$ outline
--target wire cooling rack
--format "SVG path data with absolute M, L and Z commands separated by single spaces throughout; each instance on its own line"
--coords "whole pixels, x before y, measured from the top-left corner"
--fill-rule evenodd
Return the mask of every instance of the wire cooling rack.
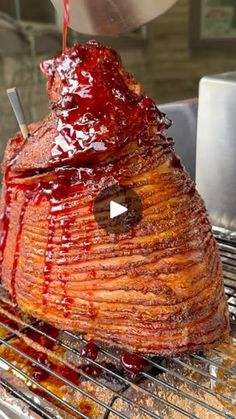
M 214 229 L 222 259 L 226 294 L 228 299 L 231 318 L 232 336 L 231 340 L 205 352 L 169 359 L 157 357 L 144 357 L 146 363 L 144 369 L 138 376 L 134 377 L 125 372 L 120 365 L 120 353 L 115 348 L 99 347 L 99 354 L 96 360 L 81 357 L 80 352 L 86 342 L 81 336 L 67 331 L 59 333 L 41 322 L 28 318 L 10 303 L 3 289 L 0 294 L 0 365 L 4 373 L 0 373 L 0 385 L 18 400 L 22 401 L 42 418 L 101 418 L 105 419 L 120 418 L 175 418 L 207 419 L 236 417 L 236 341 L 235 337 L 236 323 L 236 241 L 234 235 L 229 236 L 218 229 Z M 12 382 L 10 376 L 18 380 Z M 31 395 L 36 393 L 37 399 Z M 19 382 L 24 383 L 20 387 Z

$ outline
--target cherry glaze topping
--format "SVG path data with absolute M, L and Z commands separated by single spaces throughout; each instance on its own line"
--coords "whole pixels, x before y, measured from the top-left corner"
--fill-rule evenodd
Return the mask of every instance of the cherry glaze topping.
M 70 161 L 97 161 L 97 156 L 103 154 L 107 155 L 116 149 L 122 147 L 127 142 L 139 138 L 143 142 L 147 141 L 150 136 L 149 130 L 150 126 L 155 126 L 160 131 L 166 128 L 166 121 L 152 99 L 141 94 L 137 84 L 132 77 L 124 72 L 119 55 L 114 50 L 104 47 L 93 40 L 83 45 L 79 44 L 67 50 L 63 54 L 43 63 L 41 69 L 48 78 L 48 90 L 53 102 L 53 108 L 57 117 L 57 125 L 58 135 L 54 140 L 51 152 L 52 162 L 64 163 Z
M 95 343 L 91 340 L 81 349 L 81 355 L 82 357 L 86 357 L 93 360 L 97 360 L 96 359 L 98 355 L 98 348 Z
M 145 364 L 145 360 L 139 355 L 138 354 L 124 353 L 121 357 L 121 362 L 122 366 L 125 370 L 133 375 L 138 375 L 141 371 L 143 368 Z

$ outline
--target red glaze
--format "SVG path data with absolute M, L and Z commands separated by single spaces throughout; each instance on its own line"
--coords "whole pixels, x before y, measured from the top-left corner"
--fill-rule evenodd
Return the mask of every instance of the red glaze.
M 45 381 L 49 375 L 49 372 L 41 368 L 36 364 L 32 364 L 33 368 L 34 366 L 34 372 L 33 370 L 32 376 L 35 380 L 39 382 L 41 381 Z M 31 353 L 30 355 L 40 363 L 47 367 L 47 368 L 52 369 L 52 364 L 49 360 L 46 354 L 40 352 L 34 351 L 34 352 L 33 356 Z
M 19 218 L 19 222 L 15 245 L 10 292 L 12 299 L 15 300 L 15 279 L 18 263 L 19 252 L 22 235 L 22 231 L 24 223 L 24 217 L 28 204 L 32 201 L 38 205 L 42 199 L 47 199 L 50 203 L 50 211 L 48 217 L 48 235 L 47 248 L 45 253 L 44 276 L 45 279 L 43 289 L 43 303 L 45 303 L 50 283 L 52 265 L 54 236 L 56 227 L 56 220 L 58 212 L 63 211 L 63 202 L 70 192 L 75 193 L 79 191 L 83 187 L 81 181 L 83 177 L 87 178 L 87 174 L 86 169 L 82 170 L 69 168 L 60 168 L 56 169 L 57 175 L 57 179 L 53 181 L 33 183 L 24 185 L 18 185 L 18 190 L 24 191 L 24 200 L 22 204 Z M 11 167 L 10 163 L 5 175 L 4 196 L 4 206 L 0 221 L 0 253 L 3 257 L 8 232 L 9 220 L 9 214 L 11 209 L 12 189 L 12 185 L 13 179 L 11 175 Z M 69 248 L 71 235 L 70 230 L 74 222 L 74 217 L 62 219 L 63 230 L 60 253 L 62 258 L 66 258 Z M 70 306 L 75 301 L 71 298 L 67 298 L 66 289 L 66 279 L 69 273 L 65 272 L 60 276 L 62 293 L 61 298 L 66 314 Z M 89 250 L 90 243 L 84 242 L 86 250 Z
M 64 378 L 76 385 L 79 385 L 80 381 L 80 374 L 69 367 L 65 365 L 57 364 L 52 363 L 49 359 L 47 354 L 38 351 L 29 345 L 24 343 L 23 341 L 20 341 L 19 344 L 21 350 L 35 360 L 49 369 L 56 372 Z M 29 329 L 24 332 L 24 335 L 36 342 L 42 346 L 48 349 L 53 349 L 54 342 L 42 335 L 36 331 Z M 38 382 L 46 381 L 51 374 L 36 364 L 32 363 L 33 370 L 31 376 Z M 47 334 L 55 339 L 58 337 L 58 330 L 52 326 L 45 323 L 38 326 L 39 330 Z M 62 382 L 59 383 L 62 385 Z
M 69 162 L 74 164 L 80 161 L 85 161 L 90 164 L 96 161 L 99 156 L 111 156 L 114 150 L 123 146 L 129 141 L 137 139 L 142 143 L 150 139 L 149 129 L 152 124 L 161 131 L 166 128 L 167 122 L 164 116 L 157 108 L 154 102 L 150 97 L 146 97 L 141 94 L 137 84 L 131 77 L 122 70 L 120 58 L 116 52 L 102 46 L 93 40 L 84 45 L 78 44 L 69 49 L 63 54 L 43 63 L 42 70 L 48 77 L 48 91 L 53 101 L 53 108 L 58 118 L 57 123 L 58 136 L 54 140 L 51 151 L 51 163 L 62 165 Z
M 70 246 L 71 234 L 71 226 L 73 225 L 75 218 L 73 217 L 68 217 L 62 220 L 61 219 L 61 223 L 63 228 L 61 242 L 61 248 L 60 253 L 62 258 L 64 259 L 67 257 Z M 68 281 L 69 276 L 69 272 L 66 271 L 61 274 L 60 274 L 59 278 L 61 282 L 62 293 L 61 297 L 61 301 L 64 308 L 65 314 L 65 316 L 68 316 L 69 314 L 70 305 L 74 303 L 74 299 L 70 297 L 67 296 L 67 292 L 66 285 Z
M 64 378 L 76 385 L 78 386 L 80 382 L 80 377 L 79 373 L 70 368 L 66 366 L 60 366 L 58 369 L 58 373 Z
M 138 375 L 141 371 L 143 368 L 145 364 L 145 360 L 140 356 L 138 354 L 124 353 L 121 357 L 121 362 L 122 366 L 125 370 L 133 375 Z
M 47 348 L 48 349 L 52 349 L 55 343 L 54 341 L 43 335 L 39 332 L 35 330 L 29 329 L 28 329 L 24 331 L 24 335 L 43 346 Z M 52 326 L 45 323 L 43 323 L 38 326 L 38 330 L 39 330 L 43 332 L 49 336 L 57 340 L 59 332 L 58 329 L 57 329 Z
M 88 404 L 90 403 L 82 402 L 79 407 L 80 407 L 81 412 L 88 415 L 91 414 L 91 413 L 93 409 L 92 405 Z
M 21 209 L 19 224 L 15 247 L 11 284 L 11 296 L 15 300 L 15 281 L 25 212 L 31 201 L 38 204 L 45 198 L 50 202 L 50 210 L 48 216 L 48 233 L 47 248 L 45 254 L 43 296 L 43 304 L 47 300 L 51 279 L 54 242 L 54 238 L 56 227 L 56 214 L 63 209 L 63 202 L 69 193 L 79 193 L 83 188 L 83 183 L 90 179 L 94 181 L 113 170 L 110 166 L 106 164 L 95 169 L 62 167 L 67 164 L 79 164 L 80 160 L 90 166 L 100 158 L 108 157 L 112 160 L 116 156 L 115 151 L 123 146 L 130 140 L 135 141 L 139 144 L 150 140 L 150 127 L 155 126 L 156 130 L 164 131 L 168 123 L 164 116 L 157 108 L 152 99 L 141 94 L 134 79 L 123 71 L 120 58 L 115 51 L 104 47 L 93 40 L 84 45 L 76 45 L 70 49 L 65 51 L 65 41 L 66 35 L 64 31 L 64 50 L 63 54 L 43 63 L 42 69 L 49 79 L 48 85 L 49 95 L 56 90 L 54 85 L 56 80 L 58 87 L 58 96 L 53 105 L 57 119 L 57 127 L 58 135 L 53 139 L 50 164 L 62 166 L 56 170 L 57 177 L 51 181 L 32 184 L 18 185 L 18 189 L 24 191 L 25 199 Z M 3 256 L 7 236 L 12 195 L 12 173 L 11 168 L 17 160 L 17 154 L 8 162 L 8 166 L 5 172 L 4 206 L 0 222 L 0 252 Z M 69 250 L 70 234 L 70 229 L 74 221 L 73 216 L 64 222 L 60 254 L 65 259 Z M 58 275 L 61 282 L 61 300 L 67 314 L 72 303 L 73 299 L 67 297 L 66 287 L 68 272 Z M 69 23 L 69 2 L 64 0 L 65 14 L 64 24 L 66 29 Z M 89 252 L 92 244 L 90 240 L 84 239 L 84 251 Z M 19 153 L 28 143 L 21 144 L 19 140 Z M 93 209 L 91 201 L 91 214 Z
M 10 173 L 9 175 L 10 170 L 11 169 L 7 168 L 5 173 L 4 198 L 4 206 L 0 219 L 0 244 L 1 264 L 3 259 L 6 241 L 8 231 L 9 221 L 9 213 L 11 205 L 11 194 L 12 190 L 10 184 L 8 187 L 8 184 L 10 180 Z
M 24 310 L 61 328 L 78 331 L 105 342 L 114 341 L 130 350 L 166 355 L 198 349 L 219 339 L 228 327 L 227 314 L 220 269 L 220 262 L 202 201 L 195 190 L 192 182 L 174 155 L 172 140 L 167 138 L 165 131 L 169 123 L 150 98 L 142 95 L 140 87 L 122 68 L 120 59 L 115 52 L 93 41 L 83 45 L 77 45 L 43 64 L 42 69 L 48 77 L 48 89 L 53 112 L 42 122 L 30 127 L 30 135 L 25 143 L 19 134 L 9 142 L 3 163 L 4 185 L 1 201 L 0 250 L 3 257 L 2 272 L 3 284 Z M 96 194 L 106 186 L 116 182 L 124 182 L 131 188 L 139 188 L 147 214 L 137 230 L 126 237 L 113 237 L 100 231 L 91 215 Z M 134 374 L 141 370 L 142 360 L 126 353 L 122 358 L 124 368 Z M 31 220 L 39 224 L 39 241 L 34 242 L 34 225 Z M 176 287 L 188 280 L 189 287 Z M 37 275 L 33 275 L 37 260 L 38 264 Z M 10 227 L 21 223 L 17 230 Z M 212 301 L 207 307 L 204 301 Z M 173 279 L 169 280 L 168 275 L 174 275 Z M 181 321 L 185 327 L 178 327 Z M 166 282 L 160 275 L 167 277 Z
M 50 210 L 50 212 L 48 220 L 48 235 L 47 248 L 45 254 L 44 275 L 43 296 L 43 303 L 45 303 L 48 292 L 49 287 L 50 285 L 51 271 L 52 267 L 53 251 L 53 242 L 55 231 L 55 224 L 56 220 L 54 216 L 52 215 Z
M 64 200 L 69 194 L 71 187 L 71 181 L 73 176 L 77 171 L 69 169 L 69 173 L 68 171 L 59 170 L 57 180 L 48 184 L 43 184 L 39 193 L 49 195 L 50 204 L 50 211 L 48 219 L 48 236 L 47 247 L 45 255 L 44 275 L 43 302 L 45 303 L 50 284 L 53 254 L 54 238 L 56 227 L 56 213 L 60 210 Z M 69 248 L 71 235 L 70 228 L 74 221 L 73 217 L 63 219 L 62 221 L 63 229 L 60 254 L 64 259 L 67 256 Z M 67 298 L 66 289 L 66 278 L 68 278 L 69 272 L 65 272 L 59 275 L 61 282 L 62 293 L 61 300 L 65 310 L 66 316 L 68 313 L 69 305 L 73 303 L 73 299 Z
M 59 330 L 54 327 L 45 323 L 43 323 L 39 328 L 40 330 L 49 336 L 55 339 L 57 339 L 59 334 Z M 40 337 L 40 341 L 41 345 L 49 349 L 51 349 L 55 343 L 53 340 L 51 340 L 45 336 L 41 335 Z
M 14 257 L 12 270 L 11 287 L 11 297 L 14 302 L 16 298 L 15 282 L 15 278 L 18 262 L 20 246 L 20 242 L 23 225 L 24 221 L 24 217 L 27 207 L 29 200 L 28 196 L 26 194 L 25 200 L 22 205 L 20 215 L 18 229 L 16 240 L 16 246 L 14 250 Z
M 64 0 L 64 15 L 63 32 L 63 42 L 62 49 L 64 53 L 67 48 L 67 42 L 68 28 L 70 21 L 70 11 L 69 0 Z
M 44 370 L 39 367 L 35 367 L 34 371 L 32 373 L 32 378 L 38 382 L 46 381 L 49 376 L 49 373 L 48 372 Z
M 98 353 L 98 349 L 95 343 L 91 340 L 81 349 L 81 355 L 82 357 L 86 357 L 93 360 L 96 360 Z

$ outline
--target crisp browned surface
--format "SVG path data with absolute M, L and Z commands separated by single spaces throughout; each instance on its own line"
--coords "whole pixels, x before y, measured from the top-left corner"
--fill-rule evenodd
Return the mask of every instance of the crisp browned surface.
M 141 86 L 123 70 L 120 59 L 116 53 L 93 41 L 84 45 L 76 45 L 61 55 L 43 64 L 48 80 L 48 91 L 53 110 L 43 122 L 30 125 L 30 135 L 25 143 L 18 133 L 8 144 L 3 165 L 5 181 L 2 198 L 4 229 L 0 230 L 0 238 L 4 237 L 2 260 L 2 282 L 23 310 L 60 328 L 74 330 L 102 341 L 109 342 L 137 351 L 169 355 L 201 349 L 227 336 L 229 323 L 219 255 L 204 205 L 187 173 L 174 153 L 172 139 L 167 137 L 168 120 L 156 107 L 152 99 L 141 94 Z M 124 234 L 109 234 L 97 225 L 92 210 L 95 199 L 101 190 L 118 182 L 135 190 L 140 196 L 143 206 L 143 218 L 134 231 Z M 65 138 L 70 152 L 57 144 L 55 155 L 55 140 Z M 104 209 L 101 202 L 101 217 Z
M 228 316 L 222 281 L 220 259 L 203 204 L 187 174 L 181 167 L 171 162 L 173 152 L 169 151 L 164 154 L 157 148 L 145 159 L 134 157 L 134 161 L 128 161 L 119 176 L 127 186 L 133 187 L 142 199 L 144 210 L 143 220 L 136 229 L 135 237 L 129 234 L 115 238 L 99 228 L 90 210 L 91 202 L 106 182 L 103 178 L 97 183 L 96 194 L 90 181 L 76 199 L 69 195 L 64 205 L 64 211 L 57 215 L 57 227 L 54 242 L 53 268 L 46 304 L 42 304 L 43 273 L 48 230 L 49 203 L 46 198 L 38 205 L 30 204 L 25 214 L 16 279 L 16 292 L 18 304 L 26 311 L 59 327 L 79 331 L 103 341 L 113 342 L 135 350 L 171 354 L 201 348 L 206 344 L 213 343 L 223 336 L 228 331 Z M 9 289 L 17 228 L 23 194 L 15 185 L 15 194 L 10 217 L 10 225 L 2 272 L 4 286 Z M 65 259 L 61 257 L 62 220 L 73 214 L 77 219 L 71 227 L 71 245 Z M 83 246 L 84 241 L 91 243 L 91 248 L 87 252 Z M 62 289 L 62 277 L 65 277 L 66 285 Z M 67 299 L 73 299 L 71 304 L 65 301 L 65 289 Z M 124 174 L 130 177 L 125 182 Z

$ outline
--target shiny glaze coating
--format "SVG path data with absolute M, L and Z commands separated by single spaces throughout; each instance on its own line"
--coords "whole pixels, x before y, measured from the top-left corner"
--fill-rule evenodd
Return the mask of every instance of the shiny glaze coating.
M 222 278 L 220 259 L 204 205 L 189 176 L 174 153 L 173 140 L 165 134 L 170 122 L 156 107 L 151 98 L 144 96 L 138 83 L 122 69 L 120 60 L 116 53 L 94 42 L 75 46 L 63 54 L 43 64 L 43 71 L 48 77 L 48 89 L 52 110 L 42 123 L 31 124 L 27 142 L 18 134 L 8 143 L 3 164 L 4 182 L 1 205 L 0 254 L 2 258 L 2 281 L 14 300 L 27 312 L 56 326 L 81 332 L 89 338 L 116 344 L 136 351 L 168 355 L 198 350 L 216 342 L 228 334 L 228 313 Z M 142 199 L 143 219 L 131 233 L 112 235 L 99 228 L 93 216 L 93 205 L 96 197 L 101 190 L 118 182 L 136 191 Z

